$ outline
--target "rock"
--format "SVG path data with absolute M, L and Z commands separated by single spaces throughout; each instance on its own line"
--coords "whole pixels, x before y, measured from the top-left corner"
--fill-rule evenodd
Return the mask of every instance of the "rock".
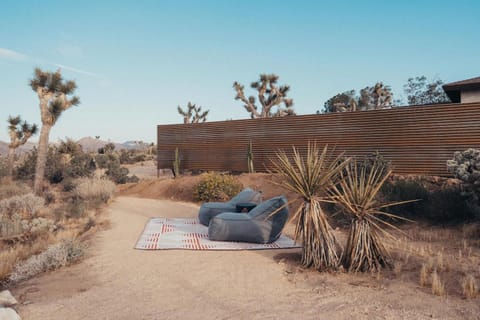
M 3 290 L 5 291 L 0 292 L 0 306 L 7 307 L 13 306 L 17 304 L 18 303 L 17 301 L 8 290 Z M 0 319 L 4 319 L 2 318 L 0 317 Z
M 0 308 L 0 319 L 3 320 L 21 320 L 20 316 L 16 313 L 16 311 L 11 308 Z

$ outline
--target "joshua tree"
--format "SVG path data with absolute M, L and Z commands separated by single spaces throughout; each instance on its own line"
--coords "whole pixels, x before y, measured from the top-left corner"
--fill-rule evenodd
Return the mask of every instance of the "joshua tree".
M 393 106 L 393 95 L 390 87 L 385 85 L 381 82 L 377 82 L 373 87 L 367 87 L 361 90 L 360 91 L 360 96 L 358 106 L 360 110 L 374 110 L 390 108 Z
M 10 140 L 9 147 L 8 164 L 7 171 L 7 176 L 12 177 L 15 154 L 16 149 L 27 142 L 30 137 L 34 135 L 38 132 L 38 128 L 36 124 L 29 124 L 25 121 L 22 122 L 20 115 L 15 117 L 10 116 L 7 121 L 9 125 L 8 127 L 9 131 Z
M 56 123 L 62 113 L 71 107 L 80 103 L 78 96 L 71 96 L 77 88 L 76 82 L 69 80 L 64 80 L 60 70 L 53 72 L 43 71 L 37 67 L 34 73 L 34 77 L 30 81 L 30 86 L 38 95 L 41 114 L 42 127 L 41 128 L 38 149 L 38 155 L 35 174 L 34 187 L 35 194 L 40 194 L 42 190 L 48 147 L 50 130 Z
M 297 194 L 301 203 L 298 209 L 292 217 L 292 221 L 296 221 L 295 238 L 303 243 L 302 264 L 306 267 L 313 267 L 318 270 L 335 270 L 341 261 L 338 252 L 339 245 L 336 240 L 326 215 L 322 208 L 322 203 L 329 202 L 328 194 L 333 187 L 349 159 L 343 159 L 342 155 L 335 157 L 328 151 L 326 145 L 321 153 L 316 144 L 309 144 L 305 161 L 294 146 L 292 162 L 284 151 L 278 152 L 276 161 L 273 161 L 274 171 L 282 178 L 279 185 Z
M 360 90 L 360 96 L 357 96 L 355 90 L 347 91 L 336 95 L 328 100 L 324 105 L 324 112 L 345 112 L 361 110 L 373 110 L 390 108 L 394 105 L 393 94 L 390 87 L 385 85 L 381 82 L 377 82 L 373 87 L 366 87 Z
M 201 108 L 201 106 L 198 106 L 198 107 L 190 102 L 189 101 L 187 107 L 184 111 L 179 105 L 177 108 L 178 113 L 183 116 L 184 120 L 184 124 L 205 122 L 207 120 L 207 116 L 209 112 L 209 110 L 207 110 L 202 113 Z
M 244 104 L 244 108 L 251 114 L 251 118 L 260 118 L 278 116 L 295 115 L 294 111 L 292 107 L 293 103 L 293 99 L 287 98 L 287 93 L 290 88 L 288 85 L 277 86 L 278 76 L 274 74 L 261 74 L 259 81 L 251 83 L 251 88 L 252 88 L 258 91 L 258 100 L 261 106 L 261 111 L 257 106 L 255 97 L 251 96 L 247 99 L 244 94 L 244 86 L 234 81 L 233 87 L 237 94 L 235 98 L 237 100 L 241 100 Z M 271 111 L 273 107 L 278 107 L 276 112 Z M 280 107 L 282 103 L 285 107 Z

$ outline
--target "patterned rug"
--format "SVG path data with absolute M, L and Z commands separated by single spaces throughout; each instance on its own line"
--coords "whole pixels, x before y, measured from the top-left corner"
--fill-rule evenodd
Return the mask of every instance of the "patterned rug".
M 237 242 L 209 241 L 208 236 L 208 227 L 201 224 L 197 218 L 152 218 L 147 224 L 134 249 L 152 250 L 167 249 L 204 250 L 254 250 L 269 249 L 298 248 L 302 247 L 288 237 L 283 235 L 275 242 L 268 244 L 261 244 Z

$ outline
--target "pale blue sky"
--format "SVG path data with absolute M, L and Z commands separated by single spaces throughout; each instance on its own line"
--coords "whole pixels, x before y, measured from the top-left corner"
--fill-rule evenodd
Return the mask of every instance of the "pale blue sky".
M 396 98 L 402 98 L 402 86 L 409 77 L 424 75 L 449 82 L 479 76 L 480 38 L 480 1 L 473 0 L 443 1 L 280 1 L 259 0 L 175 1 L 68 1 L 1 0 L 0 5 L 0 140 L 7 140 L 6 118 L 10 115 L 20 115 L 30 122 L 40 123 L 37 97 L 27 84 L 36 66 L 53 71 L 61 66 L 65 78 L 77 80 L 81 105 L 65 112 L 51 133 L 51 140 L 100 135 L 102 139 L 121 142 L 127 140 L 155 141 L 157 124 L 181 123 L 182 119 L 176 111 L 177 105 L 185 106 L 189 100 L 210 110 L 209 120 L 245 119 L 250 117 L 238 101 L 234 100 L 233 82 L 238 81 L 248 87 L 262 73 L 277 73 L 281 84 L 290 84 L 296 114 L 310 114 L 322 108 L 324 102 L 337 93 L 352 89 L 360 89 L 379 80 L 392 86 Z

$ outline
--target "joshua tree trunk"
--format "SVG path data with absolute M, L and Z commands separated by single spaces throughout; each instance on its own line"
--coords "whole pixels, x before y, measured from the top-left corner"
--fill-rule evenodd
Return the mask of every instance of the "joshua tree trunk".
M 37 159 L 35 175 L 34 186 L 34 190 L 36 195 L 41 195 L 42 191 L 46 163 L 48 150 L 49 136 L 50 131 L 52 127 L 52 125 L 43 124 L 41 129 L 37 153 Z
M 9 149 L 8 158 L 7 175 L 7 177 L 11 178 L 13 174 L 13 169 L 15 157 L 15 148 L 10 147 Z

